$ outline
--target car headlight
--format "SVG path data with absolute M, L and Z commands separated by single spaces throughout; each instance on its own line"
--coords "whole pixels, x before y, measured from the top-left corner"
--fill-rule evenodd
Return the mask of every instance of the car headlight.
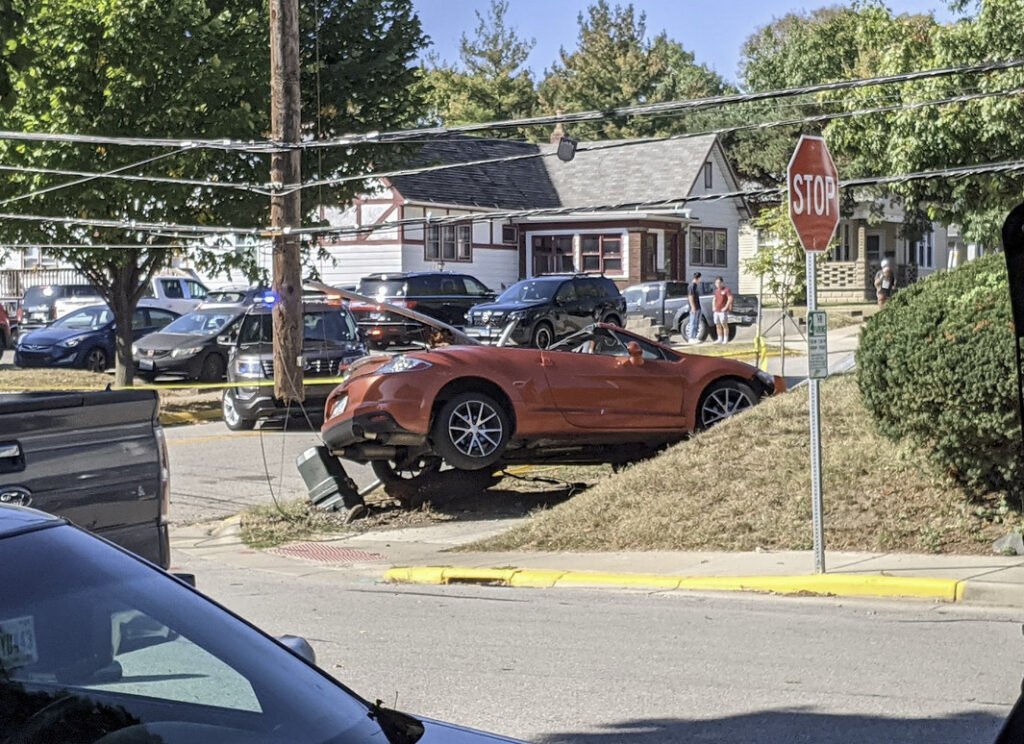
M 172 358 L 178 358 L 192 356 L 198 353 L 202 350 L 202 347 L 188 347 L 184 348 L 176 348 L 172 350 L 170 354 Z
M 139 354 L 139 348 L 137 344 L 133 344 L 131 348 L 132 354 L 134 356 L 138 356 Z
M 427 368 L 433 365 L 423 360 L 403 355 L 398 355 L 377 370 L 377 374 L 389 374 L 412 371 Z
M 237 374 L 241 377 L 248 377 L 263 378 L 263 373 L 262 365 L 259 360 L 243 359 L 236 361 L 235 369 Z
M 348 398 L 347 394 L 339 397 L 334 403 L 329 414 L 329 419 L 340 415 L 346 410 Z
M 507 320 L 522 320 L 526 318 L 529 312 L 525 310 L 519 310 L 508 313 Z
M 60 343 L 60 345 L 69 348 L 73 348 L 79 345 L 82 341 L 82 337 L 74 337 L 72 338 L 66 339 Z

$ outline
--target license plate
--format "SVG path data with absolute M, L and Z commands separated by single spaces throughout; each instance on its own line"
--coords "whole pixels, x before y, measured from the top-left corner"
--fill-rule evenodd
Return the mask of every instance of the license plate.
M 139 365 L 140 369 L 148 370 L 152 370 L 154 367 L 154 362 L 151 360 L 140 360 Z
M 29 317 L 32 320 L 44 321 L 48 320 L 46 312 L 40 313 L 30 313 Z

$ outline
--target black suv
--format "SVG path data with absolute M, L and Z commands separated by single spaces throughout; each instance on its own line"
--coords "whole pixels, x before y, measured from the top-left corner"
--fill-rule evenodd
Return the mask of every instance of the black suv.
M 510 322 L 517 321 L 510 339 L 518 344 L 546 348 L 556 341 L 596 322 L 604 322 L 621 326 L 626 314 L 626 302 L 613 281 L 601 275 L 579 274 L 575 275 L 546 275 L 523 280 L 511 286 L 493 303 L 481 304 L 472 308 L 468 316 L 467 335 L 486 341 L 496 341 Z
M 97 291 L 90 285 L 84 284 L 64 284 L 60 285 L 50 285 L 34 286 L 27 289 L 22 300 L 19 333 L 23 334 L 46 325 L 56 319 L 56 310 L 55 305 L 57 300 L 76 297 L 93 297 L 97 295 Z
M 465 324 L 467 311 L 476 304 L 493 300 L 496 294 L 470 275 L 445 272 L 423 272 L 417 273 L 371 274 L 360 281 L 357 292 L 378 301 L 409 308 L 453 326 L 461 327 Z M 422 339 L 423 326 L 410 319 L 388 312 L 376 304 L 352 302 L 350 306 L 371 345 L 377 348 L 385 348 L 391 344 L 403 344 Z
M 274 372 L 272 336 L 272 305 L 264 303 L 252 304 L 229 334 L 218 338 L 218 342 L 229 349 L 227 376 L 229 383 L 252 383 L 225 390 L 222 400 L 222 410 L 225 424 L 232 430 L 252 429 L 258 420 L 283 417 L 289 410 L 282 401 L 274 397 L 272 383 Z M 367 353 L 361 334 L 351 313 L 339 304 L 307 302 L 303 306 L 304 339 L 302 353 L 304 361 L 305 401 L 302 407 L 292 405 L 291 414 L 298 416 L 303 414 L 302 408 L 314 415 L 322 414 L 326 399 L 337 383 L 336 379 L 346 366 Z M 335 381 L 315 385 L 317 377 Z

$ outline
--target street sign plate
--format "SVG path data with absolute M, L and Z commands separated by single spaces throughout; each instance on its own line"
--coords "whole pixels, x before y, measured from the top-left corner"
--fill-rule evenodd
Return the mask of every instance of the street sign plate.
M 813 311 L 808 313 L 808 360 L 809 378 L 814 379 L 824 379 L 828 377 L 827 332 L 827 313 L 823 311 Z
M 792 156 L 787 171 L 787 181 L 790 218 L 806 252 L 821 252 L 826 250 L 833 237 L 839 221 L 839 180 L 837 171 L 824 139 L 820 137 L 802 135 Z

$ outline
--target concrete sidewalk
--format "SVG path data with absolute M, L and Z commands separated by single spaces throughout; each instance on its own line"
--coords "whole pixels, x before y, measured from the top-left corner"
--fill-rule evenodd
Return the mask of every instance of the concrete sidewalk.
M 826 557 L 827 575 L 813 575 L 813 558 L 809 551 L 757 552 L 660 552 L 571 553 L 559 552 L 464 552 L 461 547 L 508 529 L 521 520 L 441 523 L 433 526 L 358 534 L 336 539 L 300 543 L 265 551 L 249 549 L 239 541 L 236 519 L 217 524 L 177 529 L 171 538 L 175 556 L 292 576 L 316 575 L 344 581 L 386 581 L 433 584 L 470 583 L 530 587 L 596 587 L 655 590 L 742 591 L 839 596 L 908 597 L 926 600 L 1024 608 L 1024 557 L 888 554 L 829 552 Z

